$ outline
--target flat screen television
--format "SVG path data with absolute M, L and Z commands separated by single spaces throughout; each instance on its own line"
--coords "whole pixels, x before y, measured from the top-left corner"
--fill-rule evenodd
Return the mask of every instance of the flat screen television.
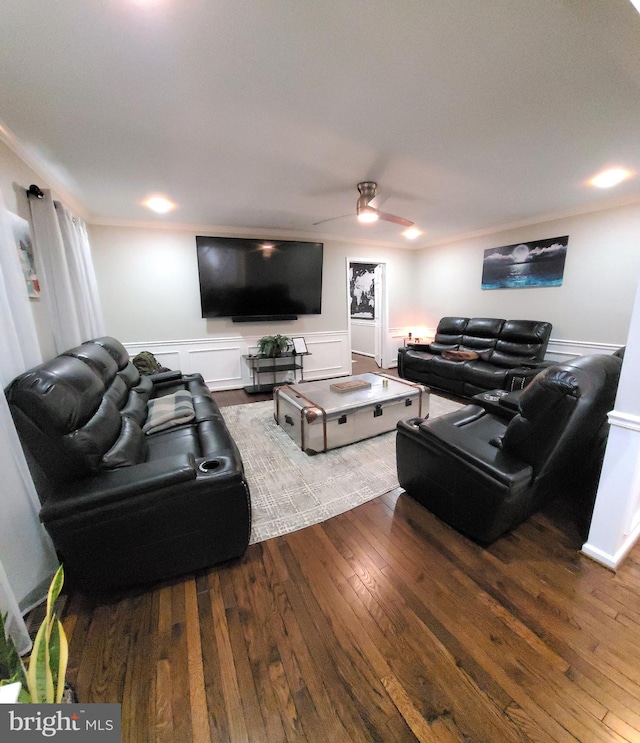
M 229 317 L 236 322 L 257 320 L 296 319 L 298 315 L 321 314 L 323 243 L 240 238 L 197 236 L 196 241 L 202 312 L 204 318 Z

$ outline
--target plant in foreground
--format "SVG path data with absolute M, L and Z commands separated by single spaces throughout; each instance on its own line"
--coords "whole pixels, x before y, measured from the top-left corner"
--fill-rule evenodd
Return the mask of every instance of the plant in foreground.
M 47 598 L 46 614 L 37 632 L 27 664 L 23 662 L 5 628 L 6 616 L 0 616 L 0 686 L 19 681 L 23 685 L 18 701 L 24 703 L 60 703 L 63 698 L 68 657 L 68 643 L 62 624 L 55 612 L 55 603 L 61 591 L 64 580 L 64 568 L 60 565 L 50 585 Z

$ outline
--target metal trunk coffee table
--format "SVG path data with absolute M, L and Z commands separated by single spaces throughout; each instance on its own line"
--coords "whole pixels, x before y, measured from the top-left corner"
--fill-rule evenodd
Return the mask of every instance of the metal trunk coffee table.
M 274 416 L 277 422 L 306 454 L 316 454 L 394 430 L 398 421 L 416 417 L 428 418 L 429 408 L 429 389 L 425 386 L 380 373 L 369 373 L 355 376 L 279 387 L 274 390 Z

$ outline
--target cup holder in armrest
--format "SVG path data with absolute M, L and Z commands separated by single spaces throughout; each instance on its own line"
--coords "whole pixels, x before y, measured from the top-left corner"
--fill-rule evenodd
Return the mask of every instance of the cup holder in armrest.
M 222 461 L 218 459 L 206 459 L 199 463 L 198 469 L 205 474 L 217 471 L 222 465 Z
M 414 428 L 418 428 L 427 418 L 428 420 L 428 415 L 424 417 L 415 417 L 404 421 L 406 424 Z

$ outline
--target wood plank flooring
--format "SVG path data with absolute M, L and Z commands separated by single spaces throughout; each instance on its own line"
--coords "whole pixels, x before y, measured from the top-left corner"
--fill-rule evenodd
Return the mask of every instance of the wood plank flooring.
M 640 739 L 640 544 L 615 575 L 578 553 L 582 536 L 562 503 L 536 516 L 485 550 L 453 531 L 398 489 L 322 524 L 252 546 L 241 560 L 119 596 L 93 598 L 71 593 L 65 603 L 64 624 L 70 639 L 69 678 L 83 702 L 122 702 L 123 742 L 249 741 L 255 743 L 282 741 L 437 741 L 638 743 Z

